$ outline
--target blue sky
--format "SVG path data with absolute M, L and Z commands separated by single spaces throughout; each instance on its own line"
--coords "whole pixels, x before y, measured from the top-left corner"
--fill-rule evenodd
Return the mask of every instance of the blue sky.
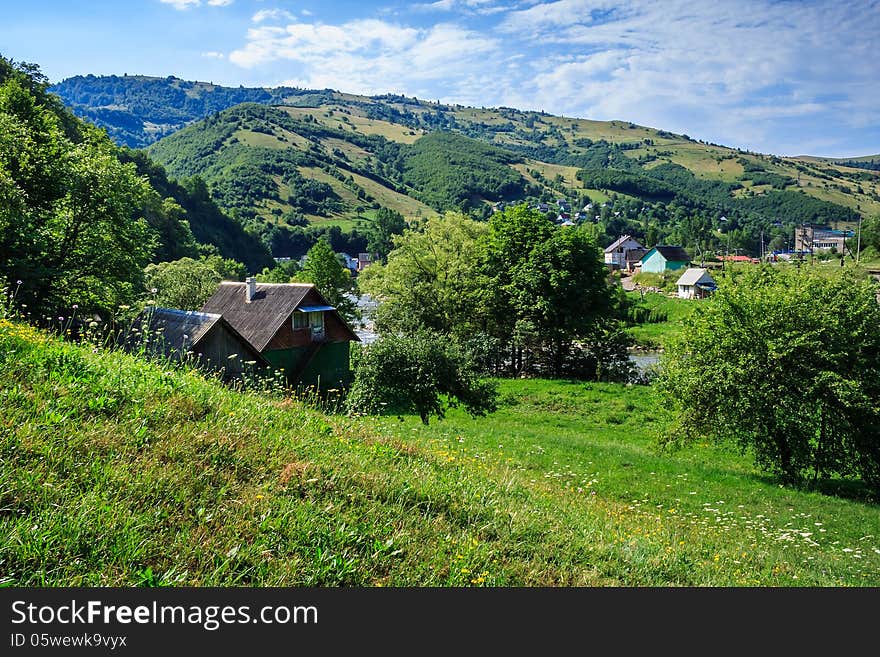
M 4 4 L 0 54 L 15 60 L 37 63 L 52 82 L 77 74 L 148 74 L 247 86 L 290 85 L 368 94 L 392 93 L 477 106 L 506 106 L 580 118 L 626 120 L 721 144 L 781 155 L 813 154 L 835 157 L 880 154 L 880 0 L 714 0 L 439 0 L 434 2 L 273 0 L 30 0 Z

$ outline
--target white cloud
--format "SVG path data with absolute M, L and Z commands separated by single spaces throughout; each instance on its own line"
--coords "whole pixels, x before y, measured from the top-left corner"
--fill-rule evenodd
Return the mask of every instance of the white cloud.
M 206 51 L 201 53 L 202 57 L 213 59 L 224 59 L 225 57 L 224 53 L 217 51 Z
M 419 27 L 373 18 L 330 24 L 272 9 L 258 10 L 242 46 L 228 54 L 230 62 L 259 72 L 301 87 L 326 87 L 359 93 L 397 93 L 479 106 L 503 105 L 587 118 L 627 120 L 726 144 L 767 150 L 798 143 L 797 127 L 813 125 L 815 134 L 839 128 L 875 130 L 880 123 L 880 87 L 877 83 L 875 44 L 880 41 L 880 0 L 852 3 L 751 0 L 698 3 L 688 0 L 562 0 L 441 0 L 410 7 L 432 11 L 446 21 Z
M 249 29 L 245 46 L 229 54 L 230 61 L 247 69 L 275 64 L 297 75 L 284 81 L 287 85 L 314 88 L 332 88 L 355 93 L 404 93 L 421 97 L 474 102 L 480 104 L 486 88 L 492 85 L 501 49 L 496 39 L 446 22 L 426 28 L 415 28 L 373 19 L 364 19 L 336 25 L 296 22 L 284 26 L 260 26 Z
M 252 16 L 252 22 L 259 23 L 269 21 L 273 21 L 294 20 L 294 16 L 288 11 L 281 9 L 261 9 Z
M 187 9 L 191 7 L 197 7 L 201 5 L 201 0 L 160 0 L 160 2 L 164 4 L 168 4 L 172 6 L 178 10 L 183 10 Z
M 203 0 L 160 0 L 161 3 L 170 5 L 179 10 L 183 10 L 201 6 Z M 235 0 L 206 0 L 206 4 L 210 6 L 223 7 L 231 5 Z
M 541 43 L 546 54 L 534 61 L 535 73 L 518 92 L 519 97 L 547 98 L 547 111 L 604 119 L 623 119 L 738 145 L 773 138 L 773 134 L 786 120 L 841 121 L 850 124 L 880 122 L 880 89 L 871 48 L 880 37 L 880 2 L 873 0 L 863 3 L 774 3 L 763 0 L 736 2 L 693 3 L 688 0 L 665 0 L 661 3 L 644 0 L 559 0 L 508 13 L 499 24 L 499 31 L 513 41 Z M 827 100 L 829 93 L 837 97 L 833 104 Z
M 415 4 L 412 8 L 421 11 L 458 11 L 465 14 L 471 14 L 490 15 L 508 10 L 511 6 L 504 4 L 498 4 L 497 0 L 436 0 L 436 2 Z

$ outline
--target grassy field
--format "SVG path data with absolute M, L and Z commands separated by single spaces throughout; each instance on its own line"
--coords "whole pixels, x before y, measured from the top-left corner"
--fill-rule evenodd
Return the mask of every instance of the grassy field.
M 3 321 L 0 336 L 0 582 L 16 585 L 492 586 L 877 586 L 880 582 L 880 509 L 866 500 L 784 489 L 754 469 L 748 457 L 703 444 L 671 455 L 655 452 L 653 438 L 665 426 L 661 406 L 650 387 L 535 380 L 500 381 L 501 409 L 476 420 L 456 410 L 426 428 L 414 417 L 348 417 L 276 394 L 233 391 L 193 373 L 141 361 L 132 356 L 64 344 L 28 328 Z
M 661 322 L 639 324 L 628 328 L 627 332 L 634 338 L 638 346 L 645 348 L 662 348 L 666 346 L 669 340 L 680 332 L 683 320 L 700 304 L 702 300 L 687 300 L 654 292 L 646 292 L 643 297 L 638 291 L 626 293 L 632 300 L 639 300 L 639 304 L 649 310 L 655 310 L 665 314 L 668 320 Z

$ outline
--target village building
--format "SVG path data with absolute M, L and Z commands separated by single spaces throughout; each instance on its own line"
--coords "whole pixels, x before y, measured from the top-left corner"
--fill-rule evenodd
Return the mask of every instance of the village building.
M 794 237 L 794 250 L 797 251 L 807 252 L 833 250 L 839 253 L 844 253 L 846 246 L 846 240 L 854 235 L 851 231 L 833 230 L 826 228 L 820 228 L 808 226 L 804 226 L 795 230 Z
M 673 271 L 686 268 L 690 263 L 690 257 L 687 253 L 681 246 L 671 245 L 657 245 L 640 258 L 641 267 L 640 265 L 641 272 L 662 273 L 666 271 Z
M 164 357 L 176 361 L 186 361 L 206 370 L 217 372 L 225 379 L 239 378 L 244 374 L 269 364 L 255 348 L 219 314 L 157 307 L 148 307 L 137 316 L 124 340 L 124 347 L 130 351 L 142 351 L 154 357 Z
M 642 257 L 647 251 L 643 245 L 629 235 L 623 235 L 610 245 L 604 249 L 604 263 L 614 269 L 622 269 L 631 270 L 635 263 L 641 260 Z
M 332 386 L 348 383 L 351 377 L 350 364 L 350 342 L 360 340 L 354 331 L 312 284 L 295 283 L 283 284 L 257 283 L 254 278 L 248 278 L 245 283 L 223 281 L 217 291 L 203 306 L 202 312 L 219 314 L 274 368 L 283 372 L 289 384 Z
M 707 269 L 701 268 L 688 268 L 677 281 L 678 297 L 685 299 L 698 299 L 705 298 L 717 288 L 715 281 Z

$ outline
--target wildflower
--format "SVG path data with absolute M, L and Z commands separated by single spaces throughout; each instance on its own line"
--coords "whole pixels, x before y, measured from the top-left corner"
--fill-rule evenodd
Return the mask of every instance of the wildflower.
M 23 281 L 20 279 L 19 278 L 16 282 L 17 285 L 21 285 Z
M 78 304 L 73 304 L 72 308 L 75 310 L 78 309 Z
M 261 494 L 257 494 L 255 498 L 259 500 L 264 498 L 265 497 Z
M 157 288 L 153 287 L 155 288 L 151 288 L 151 293 L 156 294 L 157 292 Z

